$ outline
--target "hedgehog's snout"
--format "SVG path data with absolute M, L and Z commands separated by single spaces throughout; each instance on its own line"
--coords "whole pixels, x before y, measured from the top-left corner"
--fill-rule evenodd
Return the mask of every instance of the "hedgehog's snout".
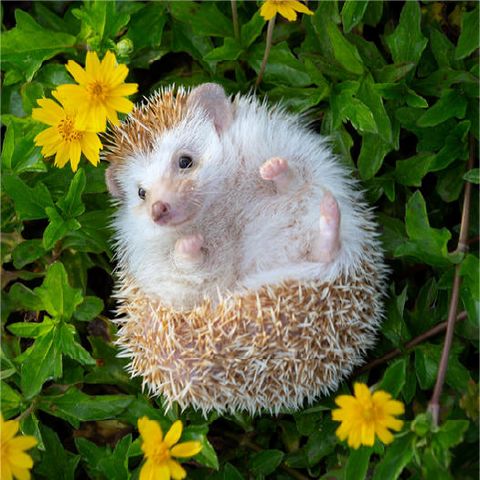
M 170 205 L 161 201 L 156 201 L 151 208 L 151 216 L 153 221 L 158 224 L 161 225 L 167 224 L 172 216 L 172 211 Z

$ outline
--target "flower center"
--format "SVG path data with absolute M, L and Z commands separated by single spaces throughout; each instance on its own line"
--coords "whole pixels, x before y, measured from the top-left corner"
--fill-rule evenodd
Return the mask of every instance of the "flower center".
M 375 417 L 375 413 L 373 407 L 373 405 L 368 405 L 370 406 L 365 407 L 363 411 L 363 416 L 364 420 L 370 421 L 374 419 Z
M 96 100 L 101 102 L 105 101 L 106 97 L 108 96 L 109 90 L 107 86 L 103 83 L 97 80 L 88 84 L 87 89 L 91 96 Z
M 145 457 L 151 458 L 155 463 L 161 463 L 167 460 L 171 457 L 169 449 L 161 442 L 158 444 L 149 444 L 145 445 L 144 451 L 145 453 Z
M 82 132 L 78 131 L 74 129 L 75 123 L 75 118 L 71 116 L 67 115 L 62 119 L 58 125 L 58 130 L 61 137 L 66 142 L 78 141 L 82 136 Z

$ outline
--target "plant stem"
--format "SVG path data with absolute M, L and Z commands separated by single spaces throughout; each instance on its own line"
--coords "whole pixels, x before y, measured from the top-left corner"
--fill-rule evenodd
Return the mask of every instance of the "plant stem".
M 447 320 L 438 324 L 409 341 L 404 344 L 404 350 L 409 349 L 444 331 L 447 327 Z M 355 370 L 352 375 L 357 376 L 365 372 L 370 370 L 386 361 L 397 357 L 403 354 L 405 352 L 397 347 L 384 355 Z M 463 320 L 468 316 L 466 311 L 462 311 L 457 317 L 455 321 L 456 322 Z
M 20 421 L 27 417 L 34 409 L 37 402 L 36 399 L 34 399 L 28 408 L 14 419 L 17 421 Z
M 261 68 L 256 81 L 255 86 L 255 90 L 259 85 L 262 77 L 266 66 L 271 46 L 273 34 L 273 30 L 275 23 L 276 17 L 276 13 L 275 16 L 269 20 L 267 31 L 266 46 Z
M 238 20 L 237 9 L 236 0 L 231 0 L 232 14 L 234 30 L 234 36 L 237 41 L 239 41 L 239 29 Z
M 436 382 L 432 396 L 428 406 L 427 411 L 431 413 L 433 417 L 434 424 L 438 425 L 440 406 L 440 399 L 445 379 L 448 363 L 450 351 L 453 339 L 454 329 L 459 300 L 459 293 L 461 281 L 461 277 L 458 275 L 459 265 L 456 265 L 453 285 L 447 321 L 447 327 L 442 354 L 438 370 Z M 455 252 L 460 251 L 466 253 L 468 250 L 468 240 L 470 209 L 471 189 L 472 187 L 470 182 L 466 181 L 465 186 L 464 199 L 458 245 Z M 470 148 L 467 171 L 473 168 L 475 153 L 475 140 L 470 133 Z

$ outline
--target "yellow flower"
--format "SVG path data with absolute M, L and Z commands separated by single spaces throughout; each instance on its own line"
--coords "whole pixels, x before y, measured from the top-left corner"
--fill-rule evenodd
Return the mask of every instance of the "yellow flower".
M 78 114 L 76 119 L 75 128 L 80 131 L 87 130 L 98 132 L 106 131 L 106 123 L 107 117 L 114 126 L 120 124 L 116 112 L 130 113 L 135 105 L 124 96 L 136 93 L 139 85 L 132 83 L 123 83 L 128 73 L 128 67 L 124 64 L 116 65 L 116 58 L 114 53 L 108 51 L 100 63 L 96 52 L 87 51 L 85 71 L 77 62 L 70 60 L 65 67 L 80 85 L 67 84 L 59 86 L 57 90 L 68 106 L 77 110 Z
M 64 167 L 66 163 L 70 160 L 72 170 L 76 172 L 82 151 L 88 160 L 95 166 L 99 163 L 99 152 L 102 148 L 102 144 L 95 132 L 80 131 L 75 128 L 75 122 L 76 114 L 74 110 L 68 108 L 64 108 L 51 99 L 42 98 L 37 101 L 41 108 L 36 108 L 32 110 L 32 117 L 37 120 L 51 126 L 37 135 L 34 140 L 35 144 L 42 147 L 42 154 L 46 157 L 51 156 L 55 154 L 55 165 L 60 168 Z M 54 96 L 58 97 L 56 92 L 52 92 Z
M 272 18 L 278 13 L 284 17 L 289 21 L 295 21 L 297 17 L 297 12 L 305 13 L 312 16 L 314 12 L 310 10 L 303 4 L 298 1 L 294 0 L 287 1 L 281 0 L 266 0 L 262 6 L 260 12 L 261 16 L 266 20 L 270 20 Z
M 348 445 L 356 450 L 361 445 L 373 446 L 376 434 L 383 443 L 387 444 L 393 442 L 393 435 L 388 429 L 400 431 L 404 422 L 392 416 L 404 413 L 404 406 L 402 402 L 392 399 L 390 393 L 380 390 L 371 394 L 366 384 L 354 383 L 354 396 L 348 395 L 340 395 L 334 400 L 340 409 L 332 410 L 332 420 L 342 422 L 336 431 L 336 435 L 343 441 L 348 437 Z
M 185 442 L 175 445 L 181 437 L 183 426 L 181 420 L 175 421 L 164 437 L 160 426 L 156 421 L 150 420 L 146 417 L 142 417 L 138 422 L 138 428 L 143 440 L 141 445 L 146 461 L 141 470 L 139 480 L 157 480 L 182 479 L 186 477 L 186 472 L 176 460 L 171 457 L 176 457 L 181 458 L 193 456 L 200 452 L 202 447 L 200 442 L 196 441 L 191 441 Z
M 5 422 L 1 413 L 0 414 L 1 446 L 1 480 L 11 480 L 15 478 L 19 480 L 29 480 L 31 477 L 29 469 L 32 469 L 34 463 L 32 459 L 25 451 L 37 445 L 38 441 L 34 436 L 28 436 L 24 435 L 15 437 L 19 429 L 19 421 L 11 420 Z

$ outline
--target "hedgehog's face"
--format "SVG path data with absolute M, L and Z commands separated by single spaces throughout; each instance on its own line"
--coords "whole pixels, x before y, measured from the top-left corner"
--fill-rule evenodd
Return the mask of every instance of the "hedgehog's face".
M 177 227 L 191 221 L 211 205 L 222 190 L 221 185 L 226 173 L 226 168 L 223 161 L 223 148 L 214 124 L 200 115 L 186 117 L 175 129 L 165 132 L 158 140 L 152 152 L 129 159 L 123 165 L 112 165 L 107 172 L 107 181 L 111 193 L 120 198 L 125 207 L 133 216 L 145 219 L 157 226 L 166 227 Z

